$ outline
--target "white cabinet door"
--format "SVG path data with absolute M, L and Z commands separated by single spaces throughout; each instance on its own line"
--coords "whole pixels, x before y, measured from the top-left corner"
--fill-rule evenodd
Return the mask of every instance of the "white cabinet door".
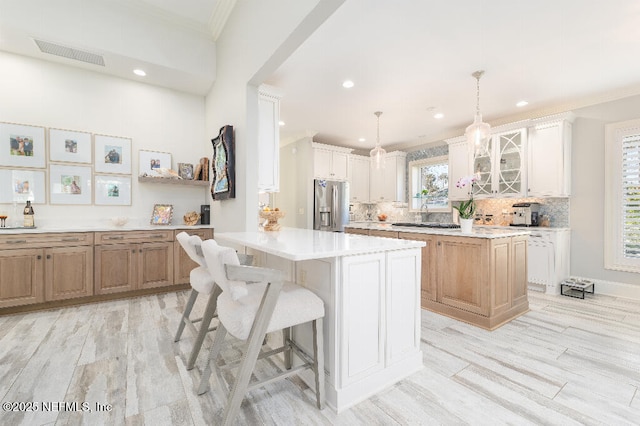
M 336 180 L 348 180 L 348 154 L 341 152 L 332 152 L 332 178 Z
M 421 249 L 393 251 L 387 254 L 386 275 L 386 334 L 386 366 L 395 363 L 416 352 L 420 345 L 420 331 L 419 327 L 421 266 Z
M 332 179 L 332 157 L 333 153 L 331 151 L 319 149 L 314 149 L 314 177 L 321 179 Z
M 489 152 L 474 156 L 473 163 L 473 173 L 478 174 L 479 179 L 474 188 L 474 194 L 477 198 L 506 197 L 523 197 L 525 193 L 526 171 L 525 152 L 527 129 L 521 129 L 494 134 L 489 142 Z
M 259 122 L 258 161 L 258 190 L 268 192 L 275 192 L 279 191 L 279 161 L 280 157 L 279 136 L 279 119 L 280 97 L 268 91 L 267 86 L 261 86 L 259 90 L 259 104 L 258 108 Z
M 354 382 L 384 368 L 385 360 L 384 345 L 384 319 L 385 253 L 377 253 L 372 255 L 345 256 L 342 265 L 342 288 L 337 290 L 337 294 L 343 294 L 343 298 L 338 317 L 341 321 L 338 332 L 340 336 L 340 354 L 342 370 L 340 374 L 342 387 Z
M 350 201 L 356 203 L 369 202 L 369 191 L 370 179 L 369 175 L 370 171 L 370 161 L 369 157 L 351 155 L 349 156 L 348 179 L 350 186 Z
M 460 178 L 468 176 L 471 174 L 470 163 L 470 155 L 466 138 L 461 142 L 453 143 L 449 144 L 448 163 L 449 161 L 449 201 L 461 201 L 469 199 L 470 194 L 469 190 L 470 190 L 469 186 L 458 188 L 456 184 Z
M 528 146 L 528 197 L 570 197 L 570 170 L 571 122 L 564 120 L 555 122 L 536 125 L 530 131 Z

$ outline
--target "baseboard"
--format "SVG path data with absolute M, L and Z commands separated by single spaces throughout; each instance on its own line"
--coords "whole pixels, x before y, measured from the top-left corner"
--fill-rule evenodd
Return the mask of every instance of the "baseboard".
M 636 300 L 640 300 L 640 285 L 629 284 L 617 282 L 600 280 L 587 277 L 572 276 L 572 278 L 584 279 L 595 282 L 595 294 L 599 294 Z

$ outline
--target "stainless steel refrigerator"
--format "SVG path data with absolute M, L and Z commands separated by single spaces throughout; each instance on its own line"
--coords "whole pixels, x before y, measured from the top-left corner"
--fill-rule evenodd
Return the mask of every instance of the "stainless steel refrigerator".
M 349 223 L 349 184 L 345 182 L 315 179 L 314 182 L 314 214 L 313 229 L 318 230 L 340 232 L 344 232 L 344 226 Z

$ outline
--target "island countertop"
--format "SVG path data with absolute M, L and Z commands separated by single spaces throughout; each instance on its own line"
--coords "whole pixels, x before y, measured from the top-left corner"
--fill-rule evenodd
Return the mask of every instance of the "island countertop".
M 420 241 L 400 240 L 376 237 L 366 237 L 360 235 L 292 228 L 283 228 L 279 231 L 222 232 L 215 235 L 215 239 L 223 243 L 228 242 L 248 247 L 290 260 L 296 261 L 327 258 L 331 257 L 372 253 L 422 247 L 426 244 Z
M 478 238 L 497 238 L 527 235 L 531 233 L 531 228 L 510 228 L 502 227 L 474 226 L 472 232 L 463 234 L 459 228 L 433 228 L 413 226 L 397 226 L 387 222 L 352 222 L 345 226 L 345 228 L 375 230 L 398 232 L 428 234 Z

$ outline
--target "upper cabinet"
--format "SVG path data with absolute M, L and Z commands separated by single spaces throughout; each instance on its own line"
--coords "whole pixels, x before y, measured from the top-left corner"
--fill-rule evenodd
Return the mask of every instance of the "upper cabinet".
M 470 194 L 468 186 L 462 187 L 457 187 L 456 184 L 460 178 L 471 175 L 471 169 L 467 139 L 463 136 L 450 140 L 446 140 L 449 146 L 448 161 L 449 188 L 448 197 L 450 201 L 461 201 L 469 199 Z
M 370 198 L 369 190 L 370 186 L 370 157 L 357 155 L 350 155 L 349 158 L 348 175 L 348 179 L 350 186 L 350 201 L 353 203 L 364 203 L 369 202 Z
M 348 179 L 348 174 L 349 154 L 353 149 L 322 144 L 314 142 L 312 143 L 313 153 L 314 178 L 321 179 L 345 181 Z
M 280 102 L 281 96 L 276 88 L 266 85 L 261 85 L 258 90 L 259 98 L 259 105 L 258 109 L 259 119 L 258 164 L 258 187 L 259 191 L 270 192 L 279 192 L 279 136 Z
M 525 151 L 527 132 L 525 128 L 493 134 L 489 142 L 488 152 L 480 154 L 474 154 L 473 167 L 473 172 L 477 174 L 479 178 L 474 188 L 474 195 L 479 198 L 484 198 L 489 196 L 500 197 L 524 197 L 526 188 L 525 183 L 526 172 Z
M 535 120 L 529 134 L 528 149 L 528 166 L 529 170 L 528 181 L 528 195 L 532 197 L 567 197 L 571 195 L 571 147 L 573 114 L 566 114 L 550 119 Z
M 386 154 L 383 168 L 377 170 L 374 162 L 370 162 L 370 186 L 369 193 L 371 202 L 406 202 L 406 188 L 405 184 L 406 174 L 406 152 L 395 151 Z

